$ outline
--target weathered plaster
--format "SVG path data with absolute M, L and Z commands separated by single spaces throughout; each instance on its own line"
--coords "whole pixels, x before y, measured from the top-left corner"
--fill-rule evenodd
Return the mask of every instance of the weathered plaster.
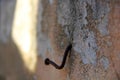
M 109 0 L 104 1 L 104 5 L 101 1 L 89 0 L 77 0 L 73 1 L 71 0 L 67 0 L 61 1 L 63 0 L 58 0 L 58 6 L 57 10 L 58 18 L 58 23 L 62 25 L 62 29 L 63 27 L 66 34 L 69 39 L 71 43 L 72 42 L 74 45 L 74 50 L 79 53 L 81 57 L 84 64 L 86 64 L 90 63 L 95 64 L 96 62 L 96 53 L 97 49 L 96 36 L 96 31 L 98 30 L 102 36 L 108 35 L 109 33 L 107 29 L 108 21 L 108 14 L 110 10 L 109 5 Z M 94 29 L 90 29 L 90 27 L 92 28 Z M 93 24 L 95 25 L 90 25 Z
M 109 32 L 107 28 L 108 24 L 108 18 L 110 10 L 108 2 L 109 2 L 109 0 L 105 0 L 104 3 L 104 5 L 101 1 L 96 3 L 97 4 L 96 9 L 97 13 L 96 11 L 96 17 L 98 21 L 97 29 L 99 30 L 100 34 L 104 36 L 109 34 Z M 106 3 L 107 3 L 107 4 L 106 5 Z
M 105 70 L 107 70 L 107 69 L 109 66 L 109 61 L 107 57 L 103 56 L 102 56 L 100 60 L 100 61 L 102 64 Z
M 95 80 L 99 79 L 100 78 L 102 80 L 107 80 L 112 79 L 110 80 L 114 79 L 107 76 L 105 75 L 107 74 L 109 75 L 106 71 L 110 70 L 112 68 L 108 68 L 110 67 L 110 61 L 107 55 L 105 54 L 108 54 L 111 46 L 112 44 L 110 40 L 106 38 L 109 36 L 109 30 L 106 28 L 108 28 L 109 20 L 108 15 L 109 17 L 110 8 L 109 4 L 110 0 L 101 1 L 97 0 L 58 0 L 57 13 L 58 24 L 62 25 L 61 27 L 63 28 L 65 33 L 66 33 L 67 37 L 72 44 L 73 42 L 73 51 L 71 55 L 69 65 L 70 63 L 70 79 L 73 80 L 78 80 L 78 78 L 82 80 L 88 79 Z M 78 77 L 81 76 L 81 78 Z M 105 55 L 107 56 L 104 56 Z M 103 56 L 105 57 L 102 57 Z
M 48 28 L 50 26 L 46 26 L 48 27 L 41 25 L 44 24 L 42 22 L 45 17 L 42 15 L 44 15 L 43 8 L 44 10 L 43 5 L 41 0 L 39 2 L 39 7 L 38 11 L 39 11 L 38 17 L 37 30 L 37 44 L 38 48 L 37 46 L 38 54 L 40 54 L 41 58 L 45 59 L 46 58 L 46 54 L 47 52 L 52 53 L 53 53 L 53 51 L 50 40 L 48 36 L 48 32 L 44 31 L 44 29 L 50 29 Z M 46 24 L 47 24 L 47 23 L 46 22 Z
M 69 0 L 65 0 L 63 1 L 59 0 L 57 14 L 58 12 L 58 23 L 61 24 L 65 31 L 65 32 L 70 40 L 74 45 L 74 47 L 73 47 L 75 51 L 79 53 L 81 57 L 84 64 L 93 63 L 91 64 L 96 64 L 96 52 L 97 46 L 95 38 L 94 32 L 89 30 L 90 29 L 87 29 L 88 26 L 87 25 L 88 23 L 86 18 L 87 16 L 88 15 L 86 5 L 87 7 L 87 0 L 76 1 L 76 0 L 75 1 Z M 92 2 L 91 3 L 92 5 Z

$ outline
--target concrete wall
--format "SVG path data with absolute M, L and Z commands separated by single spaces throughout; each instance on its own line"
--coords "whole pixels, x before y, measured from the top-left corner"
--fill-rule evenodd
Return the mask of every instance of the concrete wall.
M 120 30 L 119 32 L 120 26 L 120 14 L 119 16 L 120 10 L 120 1 L 118 0 L 39 0 L 39 4 L 36 29 L 37 33 L 37 60 L 36 69 L 35 73 L 31 75 L 30 72 L 25 69 L 23 60 L 21 58 L 17 53 L 19 53 L 18 49 L 14 43 L 11 38 L 12 20 L 14 11 L 14 7 L 15 3 L 13 0 L 7 1 L 8 0 L 0 0 L 2 1 L 6 1 L 8 2 L 4 2 L 0 3 L 2 5 L 1 10 L 2 10 L 0 30 L 0 64 L 5 64 L 1 66 L 0 67 L 0 74 L 4 77 L 8 78 L 10 73 L 13 73 L 13 78 L 17 75 L 19 79 L 24 77 L 24 80 L 30 80 L 27 78 L 33 78 L 36 80 L 119 80 L 120 78 L 120 68 L 119 70 L 120 65 L 119 60 L 120 62 Z M 65 66 L 64 69 L 60 70 L 55 69 L 53 66 L 46 66 L 44 63 L 45 58 L 49 58 L 59 64 L 60 64 L 63 58 L 64 53 L 63 55 L 65 49 L 69 43 L 73 44 L 72 52 L 71 54 L 68 58 Z M 10 57 L 11 54 L 19 57 L 13 59 L 13 56 Z M 11 18 L 5 18 L 7 14 Z M 10 6 L 8 7 L 10 4 L 12 9 L 6 10 L 11 7 Z M 17 74 L 19 71 L 23 70 L 21 73 Z M 4 4 L 9 4 L 6 6 L 2 4 Z M 10 14 L 6 13 L 7 10 Z M 18 68 L 18 64 L 19 62 L 19 70 Z M 9 75 L 7 71 L 11 72 L 9 73 Z M 13 80 L 12 77 L 11 80 Z M 8 20 L 9 22 L 6 21 Z M 7 24 L 4 23 L 6 22 Z

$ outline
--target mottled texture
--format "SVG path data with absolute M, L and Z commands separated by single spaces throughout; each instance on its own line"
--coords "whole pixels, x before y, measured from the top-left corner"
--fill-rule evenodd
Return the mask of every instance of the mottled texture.
M 43 21 L 47 21 L 46 15 L 45 17 L 44 15 L 48 14 L 44 12 L 46 11 L 43 11 L 44 5 L 44 3 L 43 5 L 41 0 L 39 2 L 39 7 L 38 12 L 39 10 L 38 14 L 39 13 L 38 17 L 37 30 L 37 41 L 38 45 L 37 43 L 37 49 L 38 53 L 41 57 L 41 58 L 45 59 L 46 57 L 45 53 L 46 54 L 48 51 L 51 55 L 53 52 L 53 50 L 51 45 L 50 40 L 48 37 L 49 29 L 49 27 L 47 23 L 45 24 L 44 25 L 45 22 Z
M 89 27 L 88 24 L 89 24 L 86 18 L 87 18 L 87 14 L 88 15 L 91 13 L 87 12 L 87 5 L 89 4 L 87 0 L 82 1 L 78 0 L 73 1 L 71 0 L 65 0 L 63 1 L 59 0 L 59 4 L 57 9 L 59 10 L 57 10 L 58 16 L 58 23 L 61 24 L 67 34 L 67 36 L 74 45 L 74 47 L 73 47 L 75 51 L 79 53 L 81 57 L 84 64 L 91 63 L 95 65 L 96 63 L 96 52 L 97 46 L 95 38 L 95 32 L 91 31 L 88 27 Z M 96 1 L 93 1 L 93 5 L 94 3 Z M 66 31 L 67 28 L 67 33 Z
M 42 16 L 40 14 L 38 15 L 42 17 L 42 19 L 40 23 L 38 23 L 38 34 L 37 33 L 38 39 L 38 52 L 40 55 L 38 57 L 38 63 L 37 67 L 36 76 L 38 80 L 66 80 L 67 76 L 67 73 L 66 68 L 65 68 L 61 70 L 58 70 L 56 69 L 52 66 L 51 65 L 47 66 L 44 63 L 45 58 L 48 58 L 54 61 L 55 63 L 60 64 L 63 58 L 64 52 L 65 49 L 67 45 L 66 41 L 67 41 L 65 37 L 67 36 L 62 32 L 64 32 L 61 27 L 61 26 L 56 23 L 56 18 L 57 20 L 56 15 L 57 1 L 54 0 L 52 6 L 49 2 L 49 0 L 42 0 L 40 4 L 42 3 L 42 9 L 43 7 Z M 39 24 L 41 24 L 41 28 L 39 25 Z M 40 13 L 40 8 L 39 11 Z M 42 34 L 42 38 L 41 36 Z M 66 65 L 64 66 L 66 67 Z
M 105 70 L 107 70 L 107 69 L 109 66 L 109 61 L 104 55 L 100 60 L 100 61 L 102 64 Z
M 33 80 L 88 80 L 120 80 L 120 30 L 120 0 L 40 0 L 39 5 L 38 14 L 37 19 L 38 17 L 38 22 L 36 30 L 37 32 L 37 52 L 38 54 L 36 71 L 34 75 L 26 71 L 26 69 L 23 64 L 23 62 L 20 56 L 21 55 L 15 54 L 20 52 L 18 50 L 14 43 L 10 40 L 9 41 L 11 30 L 11 26 L 7 26 L 12 24 L 11 14 L 12 14 L 13 3 L 11 3 L 14 0 L 0 0 L 1 1 L 6 1 L 11 2 L 9 3 L 5 3 L 1 5 L 6 7 L 1 7 L 3 12 L 2 15 L 1 21 L 3 26 L 0 25 L 0 65 L 0 79 L 2 78 L 6 78 L 8 80 L 30 80 L 30 78 Z M 74 44 L 73 45 L 72 51 L 68 58 L 64 68 L 62 70 L 58 70 L 56 69 L 52 66 L 46 66 L 44 63 L 45 58 L 49 58 L 58 64 L 60 64 L 63 58 L 65 47 L 70 43 Z M 9 12 L 7 13 L 3 15 L 4 12 Z M 6 19 L 5 20 L 7 24 L 5 24 L 4 19 Z M 5 11 L 9 9 L 11 10 L 9 11 Z M 11 19 L 7 19 L 6 17 L 10 18 Z M 11 6 L 9 6 L 10 3 Z M 6 9 L 7 6 L 8 9 Z
M 73 43 L 73 52 L 70 58 L 70 74 L 70 79 L 73 80 L 89 80 L 87 79 L 94 80 L 98 80 L 96 79 L 105 80 L 111 80 L 115 79 L 116 80 L 118 79 L 114 73 L 114 69 L 112 68 L 112 64 L 110 56 L 110 54 L 109 54 L 112 48 L 112 42 L 111 42 L 108 28 L 110 12 L 111 11 L 110 2 L 112 5 L 112 1 L 108 0 L 103 1 L 95 0 L 57 0 L 59 1 L 58 4 L 57 12 L 58 16 L 58 24 L 62 25 L 62 27 L 67 36 L 67 37 L 71 43 Z M 110 76 L 112 73 L 113 77 Z M 83 73 L 80 72 L 84 71 L 83 72 Z M 110 72 L 111 70 L 111 74 Z M 88 70 L 89 69 L 91 70 Z
M 108 25 L 108 18 L 110 10 L 110 5 L 109 4 L 110 0 L 106 0 L 103 2 L 101 1 L 97 1 L 96 4 L 97 4 L 96 7 L 96 12 L 97 10 L 96 14 L 96 18 L 98 22 L 97 27 L 98 31 L 99 29 L 100 34 L 104 36 L 109 34 L 107 27 Z

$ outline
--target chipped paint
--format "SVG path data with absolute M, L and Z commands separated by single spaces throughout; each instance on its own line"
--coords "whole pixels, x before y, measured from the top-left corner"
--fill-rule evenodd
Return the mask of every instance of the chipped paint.
M 109 66 L 109 61 L 107 57 L 103 56 L 100 60 L 100 61 L 102 64 L 105 70 L 107 70 L 107 69 Z
M 97 28 L 101 34 L 102 35 L 104 36 L 109 34 L 109 32 L 107 28 L 108 22 L 108 15 L 107 15 L 105 16 L 104 17 L 102 21 L 101 19 L 101 21 L 97 26 Z
M 66 34 L 67 34 L 67 36 L 73 39 L 72 43 L 74 44 L 74 47 L 73 47 L 75 51 L 79 53 L 82 59 L 82 62 L 85 64 L 91 64 L 91 63 L 95 65 L 96 63 L 96 54 L 97 46 L 95 38 L 94 32 L 89 30 L 89 29 L 86 28 L 88 23 L 86 18 L 87 16 L 88 15 L 86 5 L 87 7 L 87 0 L 75 1 L 65 0 L 63 1 L 59 0 L 58 11 L 57 9 L 58 13 L 57 11 L 58 17 L 58 23 L 61 24 L 64 29 Z M 92 2 L 91 3 L 92 5 Z
M 75 33 L 75 35 L 74 39 L 75 37 L 74 42 L 75 44 L 74 49 L 76 52 L 77 50 L 78 54 L 79 52 L 82 59 L 82 61 L 84 64 L 88 64 L 91 63 L 95 65 L 96 63 L 96 53 L 97 47 L 94 34 L 93 32 L 88 32 L 88 36 L 87 34 L 88 37 L 84 40 L 83 38 L 87 35 L 77 36 Z
M 98 29 L 102 36 L 103 35 L 104 36 L 109 34 L 108 29 L 107 31 L 108 21 L 109 23 L 108 18 L 110 10 L 109 5 L 107 2 L 110 0 L 106 0 L 103 2 L 108 4 L 103 4 L 102 1 L 98 3 L 97 1 L 96 9 L 97 13 L 96 11 L 96 18 L 98 21 L 97 29 Z
M 93 30 L 97 30 L 101 33 L 100 34 L 104 36 L 109 34 L 109 30 L 108 32 L 107 27 L 109 21 L 108 20 L 108 14 L 110 10 L 109 5 L 109 0 L 105 0 L 103 4 L 102 1 L 88 0 L 77 0 L 73 1 L 69 0 L 58 0 L 58 7 L 57 11 L 58 17 L 58 23 L 61 24 L 64 29 L 65 32 L 70 40 L 72 37 L 72 42 L 74 45 L 74 50 L 79 53 L 82 59 L 82 62 L 85 64 L 89 64 L 91 63 L 95 65 L 96 63 L 96 57 L 97 45 L 95 37 L 96 32 L 89 28 L 91 27 L 95 29 Z M 87 7 L 91 8 L 91 11 L 89 12 Z M 96 25 L 91 25 L 91 23 L 93 23 Z M 89 5 L 91 6 L 86 6 Z M 88 17 L 89 16 L 91 17 Z M 98 24 L 95 24 L 96 23 Z M 95 27 L 92 27 L 93 26 Z
M 44 60 L 46 57 L 46 55 L 44 55 L 48 52 L 47 51 L 50 53 L 53 53 L 53 50 L 51 46 L 51 43 L 47 35 L 43 33 L 45 32 L 42 32 L 42 28 L 45 28 L 41 26 L 43 25 L 39 24 L 41 23 L 42 19 L 43 9 L 43 7 L 41 3 L 41 0 L 40 0 L 39 4 L 39 8 L 38 11 L 39 9 L 38 22 L 40 22 L 40 23 L 37 24 L 37 39 L 38 45 L 37 44 L 38 48 L 37 46 L 38 50 L 37 48 L 38 52 L 38 53 Z
M 90 18 L 94 18 L 93 19 L 95 22 L 96 24 L 97 22 L 96 27 L 102 36 L 105 36 L 109 34 L 109 32 L 107 28 L 109 20 L 108 19 L 109 14 L 110 10 L 109 5 L 109 0 L 105 0 L 104 3 L 102 1 L 88 0 L 87 0 L 87 4 L 88 2 L 92 10 L 92 16 L 94 16 Z

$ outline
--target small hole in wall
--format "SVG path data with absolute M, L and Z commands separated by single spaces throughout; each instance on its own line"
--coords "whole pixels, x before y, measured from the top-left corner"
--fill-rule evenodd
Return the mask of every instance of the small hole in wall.
M 91 46 L 89 42 L 88 44 L 89 48 Z

